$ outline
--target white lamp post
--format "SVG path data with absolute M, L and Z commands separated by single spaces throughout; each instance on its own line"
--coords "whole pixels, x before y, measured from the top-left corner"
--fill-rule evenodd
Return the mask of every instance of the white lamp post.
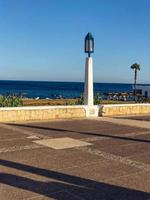
M 85 38 L 85 53 L 88 53 L 88 57 L 86 57 L 85 68 L 85 75 L 84 92 L 84 105 L 89 106 L 93 106 L 93 60 L 91 56 L 91 53 L 95 52 L 94 51 L 94 39 L 91 33 L 88 33 Z

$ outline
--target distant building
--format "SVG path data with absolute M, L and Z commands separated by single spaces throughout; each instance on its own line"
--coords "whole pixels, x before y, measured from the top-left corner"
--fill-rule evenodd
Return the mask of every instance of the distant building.
M 150 85 L 137 85 L 136 88 L 136 93 L 139 94 L 140 94 L 146 98 L 150 98 Z

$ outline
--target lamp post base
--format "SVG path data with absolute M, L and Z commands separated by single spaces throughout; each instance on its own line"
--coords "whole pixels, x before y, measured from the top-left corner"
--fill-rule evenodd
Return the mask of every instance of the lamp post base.
M 84 106 L 86 113 L 86 117 L 98 117 L 99 115 L 99 110 L 100 106 L 98 105 L 94 105 L 96 106 Z

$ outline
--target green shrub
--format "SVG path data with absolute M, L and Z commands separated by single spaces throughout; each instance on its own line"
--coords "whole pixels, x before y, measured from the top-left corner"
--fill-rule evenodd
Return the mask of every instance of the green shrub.
M 94 105 L 97 105 L 101 103 L 101 98 L 100 93 L 97 92 L 94 96 Z
M 138 97 L 138 98 L 136 102 L 137 103 L 150 103 L 150 98 L 146 98 L 142 96 Z
M 94 105 L 97 105 L 101 103 L 101 98 L 100 93 L 96 93 L 94 96 Z M 84 98 L 83 94 L 81 94 L 77 101 L 77 105 L 83 105 L 84 103 Z
M 24 105 L 23 104 L 23 102 L 21 98 L 17 96 L 11 95 L 13 96 L 8 95 L 10 96 L 0 96 L 0 107 L 16 107 Z
M 80 96 L 77 101 L 77 105 L 83 105 L 84 103 L 84 97 L 82 93 L 81 92 Z

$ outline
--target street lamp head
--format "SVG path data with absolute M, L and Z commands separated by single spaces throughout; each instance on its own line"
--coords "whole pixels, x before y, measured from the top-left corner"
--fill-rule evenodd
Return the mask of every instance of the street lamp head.
M 88 57 L 90 57 L 90 54 L 94 52 L 94 39 L 91 33 L 88 33 L 85 38 L 85 53 L 88 53 Z

